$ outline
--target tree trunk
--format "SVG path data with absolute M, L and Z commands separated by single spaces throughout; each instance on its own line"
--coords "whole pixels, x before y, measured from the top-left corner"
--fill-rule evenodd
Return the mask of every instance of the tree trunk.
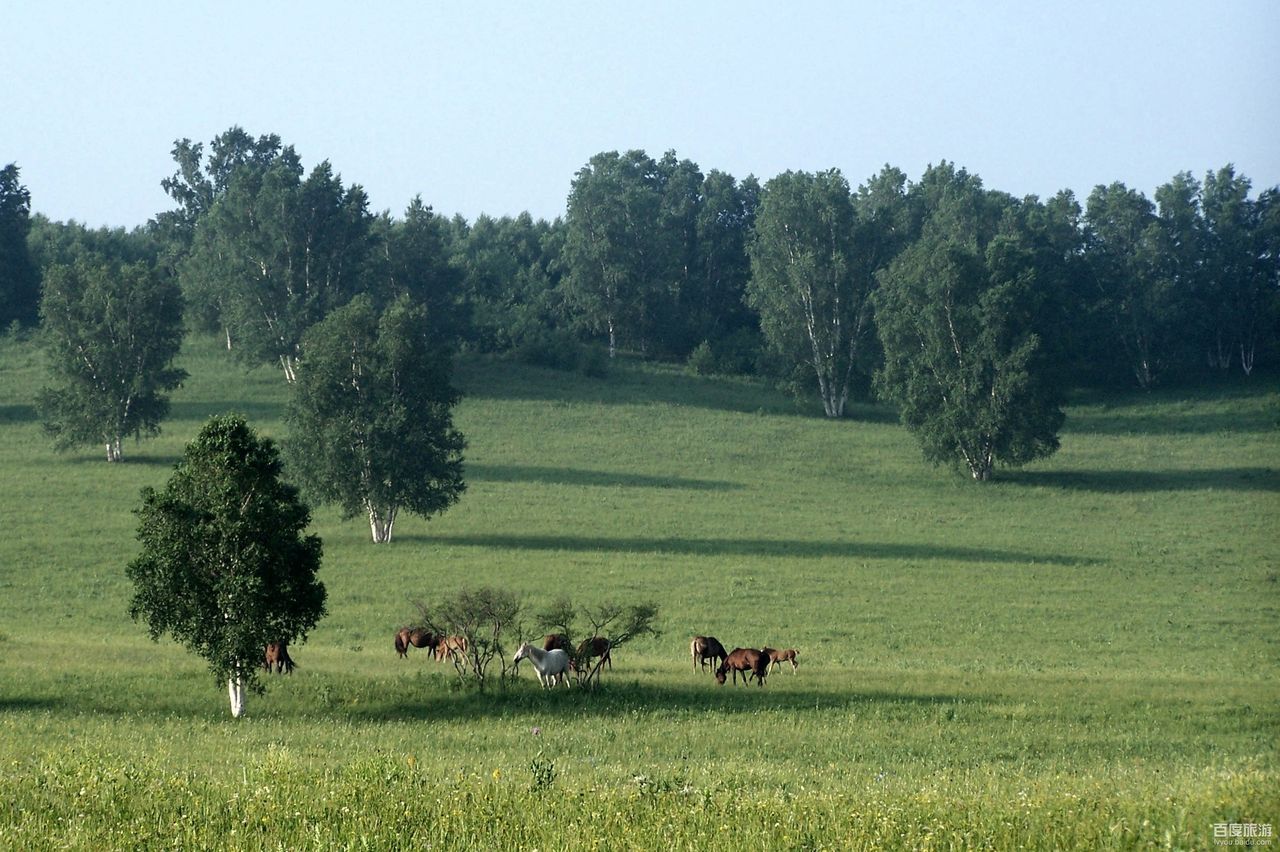
M 121 441 L 121 437 L 117 436 L 106 444 L 106 457 L 108 462 L 118 462 L 122 459 Z
M 294 384 L 296 380 L 296 369 L 297 365 L 296 360 L 293 356 L 287 355 L 280 355 L 280 361 L 288 384 Z
M 1254 365 L 1255 353 L 1254 345 L 1249 345 L 1247 349 L 1243 342 L 1241 345 L 1241 363 L 1246 376 L 1250 376 Z
M 398 510 L 394 507 L 383 510 L 369 505 L 368 512 L 373 543 L 386 543 L 391 540 L 393 527 Z
M 240 718 L 244 710 L 244 693 L 245 689 L 243 676 L 238 673 L 228 679 L 228 684 L 232 718 Z
M 232 339 L 231 332 L 229 326 L 224 327 L 225 341 L 226 351 L 232 351 Z
M 608 335 L 609 339 L 608 350 L 609 358 L 612 359 L 616 356 L 616 331 L 614 322 L 612 316 L 607 319 Z

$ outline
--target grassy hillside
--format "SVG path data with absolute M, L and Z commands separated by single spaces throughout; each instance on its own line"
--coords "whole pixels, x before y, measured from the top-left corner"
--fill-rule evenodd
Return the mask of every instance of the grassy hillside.
M 469 488 L 460 505 L 433 521 L 401 519 L 392 545 L 373 547 L 364 524 L 317 510 L 331 613 L 294 656 L 302 667 L 293 677 L 274 679 L 237 724 L 200 661 L 171 643 L 153 644 L 125 613 L 139 488 L 162 483 L 187 442 L 211 414 L 238 410 L 261 432 L 279 437 L 286 389 L 278 372 L 235 367 L 210 339 L 191 341 L 181 360 L 191 374 L 159 439 L 125 447 L 125 463 L 109 466 L 96 451 L 54 455 L 29 403 L 44 376 L 31 346 L 0 339 L 0 801 L 0 847 L 164 845 L 167 831 L 192 843 L 220 842 L 233 828 L 248 846 L 409 843 L 563 847 L 607 843 L 735 848 L 897 844 L 1083 846 L 1164 843 L 1211 847 L 1213 822 L 1280 822 L 1279 683 L 1280 394 L 1276 382 L 1075 400 L 1057 456 L 982 487 L 923 464 L 913 441 L 883 408 L 855 407 L 853 418 L 832 424 L 752 382 L 692 378 L 670 368 L 626 364 L 604 381 L 475 359 L 460 367 Z M 397 660 L 391 633 L 414 614 L 411 602 L 477 582 L 512 587 L 538 606 L 567 591 L 579 600 L 643 597 L 659 602 L 663 635 L 625 647 L 601 694 L 541 694 L 532 679 L 490 697 L 459 691 L 443 668 L 419 655 Z M 693 633 L 713 633 L 727 645 L 801 648 L 800 673 L 777 672 L 764 689 L 723 687 L 690 669 L 687 646 Z M 552 787 L 576 828 L 536 820 L 534 784 Z

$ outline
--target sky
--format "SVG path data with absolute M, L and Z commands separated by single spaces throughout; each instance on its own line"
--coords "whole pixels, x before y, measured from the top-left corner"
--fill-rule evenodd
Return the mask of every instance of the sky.
M 987 188 L 1046 197 L 1067 187 L 1083 200 L 1095 185 L 1120 181 L 1147 194 L 1182 170 L 1200 177 L 1230 162 L 1259 189 L 1280 184 L 1280 2 L 1256 2 L 790 2 L 378 2 L 26 2 L 14 1 L 0 17 L 0 165 L 16 162 L 36 213 L 86 224 L 132 227 L 173 206 L 159 183 L 174 171 L 172 144 L 182 137 L 205 143 L 236 124 L 255 136 L 274 132 L 295 148 L 308 169 L 326 158 L 347 182 L 363 185 L 375 210 L 400 214 L 416 194 L 441 214 L 561 216 L 573 176 L 596 152 L 640 148 L 657 157 L 669 149 L 709 169 L 765 180 L 786 170 L 840 169 L 854 187 L 889 163 L 916 180 L 928 165 L 947 159 L 981 176 Z

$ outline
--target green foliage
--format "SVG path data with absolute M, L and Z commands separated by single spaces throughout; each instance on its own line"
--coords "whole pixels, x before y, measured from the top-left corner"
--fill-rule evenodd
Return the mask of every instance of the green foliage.
M 13 323 L 32 325 L 36 320 L 40 295 L 40 280 L 38 271 L 30 255 L 27 240 L 31 226 L 30 209 L 30 193 L 20 182 L 20 173 L 17 165 L 11 163 L 0 169 L 0 327 L 7 327 Z
M 816 377 L 820 400 L 827 417 L 842 417 L 872 333 L 872 295 L 875 269 L 890 258 L 874 244 L 889 244 L 887 221 L 861 223 L 847 182 L 837 169 L 821 173 L 787 172 L 766 183 L 749 249 L 753 274 L 748 285 L 748 303 L 759 312 L 761 328 L 773 350 L 794 363 L 806 363 Z
M 996 463 L 1019 466 L 1057 451 L 1063 418 L 1058 377 L 1045 363 L 1043 348 L 1045 290 L 1040 262 L 1027 237 L 1010 219 L 1012 233 L 995 236 L 985 211 L 994 202 L 979 187 L 957 182 L 928 219 L 922 237 L 903 252 L 883 276 L 875 301 L 885 362 L 876 380 L 882 396 L 897 405 L 902 422 L 915 434 L 928 461 L 965 467 L 975 480 L 989 480 Z
M 450 383 L 451 358 L 435 340 L 426 309 L 404 295 L 379 314 L 369 296 L 360 296 L 306 332 L 303 343 L 305 369 L 294 391 L 287 418 L 292 430 L 287 446 L 292 471 L 318 501 L 339 504 L 345 518 L 367 513 L 375 542 L 389 542 L 395 520 L 402 508 L 426 518 L 444 511 L 458 500 L 465 488 L 462 466 L 463 436 L 453 425 L 452 412 L 460 397 Z
M 124 266 L 86 254 L 73 265 L 55 265 L 46 272 L 41 317 L 53 384 L 42 389 L 37 402 L 48 431 L 59 448 L 98 443 L 106 445 L 108 461 L 119 460 L 121 438 L 157 434 L 169 408 L 168 393 L 179 385 L 187 373 L 171 365 L 182 341 L 182 301 L 176 286 L 143 262 Z
M 310 520 L 310 510 L 298 500 L 296 489 L 282 482 L 279 458 L 270 440 L 260 438 L 237 416 L 213 417 L 192 442 L 163 489 L 143 488 L 137 535 L 142 551 L 125 569 L 135 589 L 128 608 L 132 618 L 145 621 L 153 641 L 165 634 L 205 659 L 217 679 L 240 678 L 250 687 L 257 687 L 257 670 L 268 642 L 294 642 L 305 637 L 325 613 L 325 589 L 315 576 L 320 567 L 322 547 L 319 536 L 304 534 Z
M 232 170 L 225 189 L 198 216 L 191 249 L 179 266 L 183 289 L 196 295 L 205 315 L 215 314 L 227 330 L 228 346 L 247 364 L 280 363 L 288 382 L 296 380 L 296 364 L 304 331 L 363 289 L 369 283 L 361 279 L 369 253 L 372 225 L 365 193 L 357 184 L 346 188 L 326 160 L 314 168 L 304 180 L 301 162 L 291 146 L 277 150 L 269 145 L 269 156 L 255 156 Z

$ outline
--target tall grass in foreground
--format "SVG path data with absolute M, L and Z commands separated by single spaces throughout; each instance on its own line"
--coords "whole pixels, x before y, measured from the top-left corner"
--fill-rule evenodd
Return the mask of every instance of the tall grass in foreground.
M 525 771 L 437 778 L 419 771 L 412 757 L 369 760 L 337 770 L 313 771 L 280 752 L 267 752 L 233 782 L 215 782 L 197 773 L 178 773 L 104 753 L 10 762 L 0 786 L 0 847 L 30 850 L 70 848 L 405 849 L 643 849 L 737 850 L 776 849 L 1051 849 L 1212 848 L 1213 823 L 1275 811 L 1276 776 L 1250 766 L 1204 775 L 1169 774 L 1157 781 L 1130 773 L 1013 782 L 984 772 L 941 775 L 917 786 L 882 779 L 837 793 L 673 784 L 660 777 L 637 775 L 622 784 L 572 788 L 557 782 L 554 764 L 536 757 Z

